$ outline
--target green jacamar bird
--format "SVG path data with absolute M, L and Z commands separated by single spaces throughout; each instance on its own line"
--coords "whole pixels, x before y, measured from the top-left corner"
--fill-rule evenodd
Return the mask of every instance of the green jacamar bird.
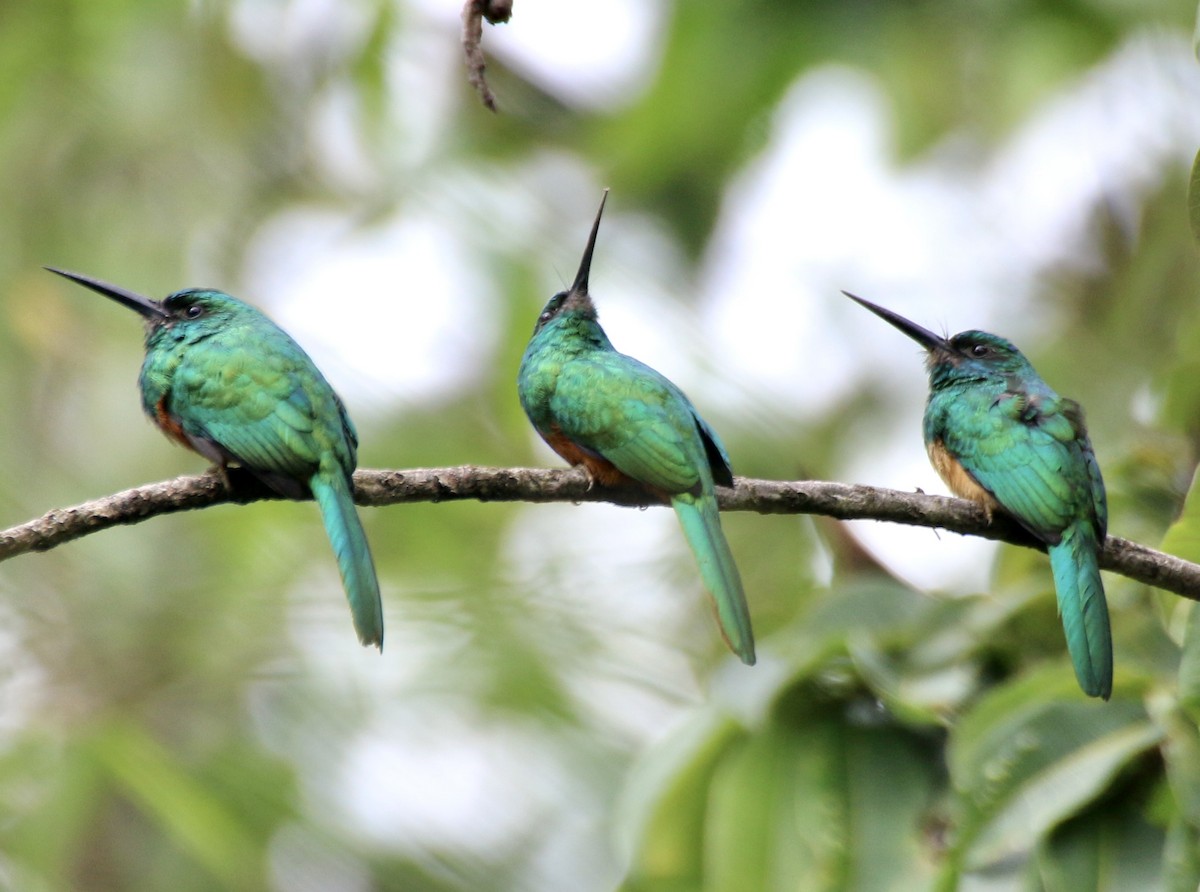
M 284 498 L 317 500 L 337 560 L 359 639 L 365 645 L 383 646 L 383 617 L 379 587 L 368 543 L 353 503 L 351 476 L 356 466 L 357 434 L 342 402 L 301 346 L 259 310 L 223 292 L 199 288 L 180 290 L 158 301 L 87 276 L 47 267 L 52 271 L 102 294 L 139 313 L 146 320 L 145 355 L 139 378 L 143 410 L 169 438 L 214 462 L 223 472 L 230 464 L 244 468 Z
M 518 370 L 519 401 L 538 433 L 554 451 L 573 465 L 583 465 L 593 481 L 608 486 L 633 485 L 672 505 L 699 565 L 703 581 L 712 594 L 721 631 L 730 648 L 748 665 L 755 664 L 755 654 L 751 623 L 740 577 L 721 527 L 714 485 L 733 486 L 730 462 L 720 439 L 675 384 L 642 362 L 616 351 L 598 322 L 596 310 L 588 291 L 588 277 L 606 194 L 595 219 L 576 279 L 570 289 L 553 295 L 540 314 Z
M 899 329 L 926 349 L 930 388 L 923 421 L 924 439 L 932 465 L 956 496 L 979 503 L 990 518 L 997 508 L 1010 515 L 1047 548 L 1067 644 L 1079 684 L 1086 694 L 1109 699 L 1112 688 L 1113 655 L 1108 611 L 1097 559 L 1107 531 L 1107 511 L 1105 489 L 1079 404 L 1051 390 L 1016 346 L 998 336 L 973 329 L 945 339 L 897 314 L 844 291 L 846 295 Z

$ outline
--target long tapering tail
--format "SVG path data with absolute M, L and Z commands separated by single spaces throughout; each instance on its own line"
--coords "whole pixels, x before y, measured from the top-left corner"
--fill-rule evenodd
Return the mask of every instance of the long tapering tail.
M 721 632 L 728 645 L 747 665 L 753 665 L 756 661 L 751 621 L 739 573 L 721 527 L 715 494 L 709 492 L 696 496 L 686 493 L 673 496 L 672 503 L 688 542 L 697 559 L 703 581 L 712 595 Z
M 1061 541 L 1048 549 L 1056 589 L 1059 608 L 1069 651 L 1080 686 L 1087 695 L 1109 699 L 1112 690 L 1113 662 L 1112 642 L 1107 604 L 1098 565 L 1099 542 L 1089 521 L 1077 521 L 1063 532 Z
M 381 597 L 374 565 L 365 533 L 355 509 L 347 479 L 340 469 L 331 472 L 321 469 L 310 480 L 311 491 L 321 510 L 325 528 L 335 554 L 351 610 L 354 624 L 360 642 L 364 645 L 375 645 L 382 650 L 383 636 L 383 621 Z

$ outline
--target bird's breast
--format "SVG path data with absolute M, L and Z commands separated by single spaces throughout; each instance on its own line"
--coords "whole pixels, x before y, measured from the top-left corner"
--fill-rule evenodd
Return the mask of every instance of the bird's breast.
M 631 479 L 618 470 L 612 463 L 598 454 L 582 447 L 570 439 L 555 425 L 542 437 L 556 453 L 573 466 L 584 465 L 594 481 L 604 486 L 615 486 L 631 483 Z
M 941 478 L 956 496 L 975 502 L 982 506 L 990 519 L 993 511 L 1001 507 L 995 497 L 978 482 L 962 464 L 946 447 L 942 439 L 933 439 L 928 443 L 927 450 L 931 463 Z
M 154 405 L 151 417 L 157 427 L 168 437 L 186 448 L 193 449 L 192 444 L 184 432 L 180 419 L 168 409 L 168 397 L 164 394 Z

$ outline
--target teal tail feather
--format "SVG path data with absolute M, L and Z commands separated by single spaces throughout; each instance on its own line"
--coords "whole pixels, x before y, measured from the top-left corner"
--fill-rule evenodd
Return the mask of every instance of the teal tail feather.
M 383 621 L 380 591 L 373 561 L 363 527 L 355 509 L 347 480 L 340 471 L 330 474 L 320 470 L 310 481 L 311 491 L 321 510 L 325 528 L 335 554 L 351 609 L 354 625 L 360 642 L 364 645 L 375 645 L 382 650 L 383 636 Z
M 1104 590 L 1098 567 L 1099 543 L 1090 523 L 1085 521 L 1073 524 L 1063 532 L 1061 541 L 1048 549 L 1057 595 L 1059 608 L 1069 651 L 1080 686 L 1088 696 L 1109 698 L 1112 690 L 1113 658 L 1109 617 Z
M 739 573 L 721 527 L 716 499 L 712 492 L 698 496 L 683 493 L 674 497 L 672 503 L 688 542 L 698 562 L 702 579 L 712 595 L 721 632 L 726 642 L 745 664 L 754 665 L 756 658 L 750 617 Z

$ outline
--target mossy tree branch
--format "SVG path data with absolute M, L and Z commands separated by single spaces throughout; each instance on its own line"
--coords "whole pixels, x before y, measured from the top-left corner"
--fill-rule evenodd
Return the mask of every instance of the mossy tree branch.
M 960 499 L 859 485 L 817 481 L 790 482 L 737 478 L 735 488 L 717 490 L 723 511 L 751 511 L 763 514 L 817 514 L 843 520 L 866 519 L 943 529 L 1038 549 L 1038 544 L 1020 526 L 1000 515 L 990 523 L 977 505 Z M 606 502 L 627 507 L 657 504 L 640 491 L 592 487 L 584 471 L 462 466 L 446 468 L 399 470 L 361 470 L 355 473 L 356 502 L 368 506 L 465 500 L 544 502 Z M 52 510 L 43 516 L 0 532 L 0 561 L 32 551 L 44 551 L 86 535 L 118 525 L 138 523 L 158 515 L 228 503 L 245 503 L 275 497 L 248 474 L 232 469 L 229 488 L 216 471 L 144 485 L 75 506 Z M 1200 600 L 1200 566 L 1119 537 L 1109 536 L 1099 559 L 1102 568 L 1194 600 Z

